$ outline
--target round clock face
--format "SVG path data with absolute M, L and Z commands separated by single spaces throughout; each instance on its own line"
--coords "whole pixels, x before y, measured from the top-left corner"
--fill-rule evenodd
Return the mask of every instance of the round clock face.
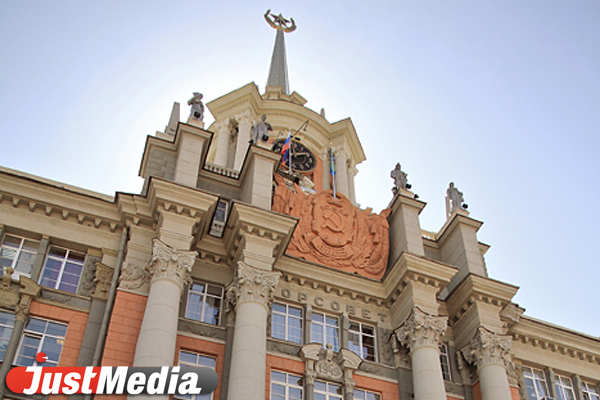
M 308 172 L 313 170 L 316 166 L 316 158 L 311 151 L 299 142 L 292 140 L 291 143 L 291 151 L 292 169 L 297 171 Z M 274 142 L 272 149 L 274 151 L 280 153 L 286 139 L 279 139 Z M 285 163 L 285 167 L 289 167 L 289 157 Z

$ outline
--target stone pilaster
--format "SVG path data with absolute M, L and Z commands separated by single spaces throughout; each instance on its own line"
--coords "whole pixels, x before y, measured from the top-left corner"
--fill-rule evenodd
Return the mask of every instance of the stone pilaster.
M 251 138 L 251 133 L 253 122 L 250 110 L 247 110 L 242 113 L 235 116 L 238 122 L 238 132 L 237 139 L 234 162 L 234 170 L 240 171 L 249 145 L 249 141 Z
M 322 190 L 330 190 L 332 186 L 331 185 L 330 162 L 330 155 L 329 148 L 325 148 L 319 155 L 322 161 Z M 317 190 L 318 192 L 318 187 Z
M 151 261 L 146 268 L 151 277 L 148 299 L 135 353 L 134 366 L 169 366 L 173 363 L 175 347 L 180 298 L 183 288 L 190 280 L 190 272 L 197 256 L 196 252 L 177 250 L 154 238 Z
M 235 331 L 231 358 L 228 393 L 228 399 L 262 400 L 265 398 L 266 348 L 266 335 L 268 308 L 274 290 L 279 281 L 280 273 L 258 269 L 250 266 L 242 262 L 238 262 L 236 278 L 228 285 L 226 293 L 229 308 L 236 311 Z
M 351 202 L 351 203 L 356 204 L 355 185 L 354 178 L 358 172 L 357 168 L 354 166 L 350 166 L 348 169 L 348 191 L 349 189 L 348 197 Z
M 447 329 L 447 318 L 426 314 L 415 306 L 406 320 L 394 333 L 399 342 L 409 348 L 411 357 L 414 395 L 415 399 L 424 400 L 441 400 L 446 399 L 446 395 L 444 382 L 439 359 L 440 355 L 439 348 L 440 339 Z
M 230 125 L 229 120 L 225 120 L 219 122 L 215 124 L 215 131 L 217 131 L 217 136 L 215 154 L 213 162 L 217 165 L 226 169 L 227 165 L 229 148 L 229 140 L 231 133 Z
M 335 162 L 336 170 L 336 191 L 348 197 L 349 197 L 349 189 L 348 168 L 347 164 L 348 156 L 348 152 L 343 145 L 338 147 L 334 149 Z
M 511 344 L 511 340 L 509 336 L 499 335 L 481 326 L 480 326 L 471 342 L 461 350 L 462 354 L 469 363 L 476 365 L 480 381 L 482 400 L 511 400 L 511 395 L 507 373 L 507 369 L 515 369 L 510 356 Z

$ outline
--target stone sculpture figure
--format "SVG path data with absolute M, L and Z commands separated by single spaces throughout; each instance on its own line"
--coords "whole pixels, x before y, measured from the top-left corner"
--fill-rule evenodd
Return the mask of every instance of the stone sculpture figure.
M 407 175 L 403 170 L 402 172 L 400 163 L 397 163 L 395 167 L 391 172 L 390 177 L 394 179 L 394 188 L 391 190 L 396 194 L 399 189 L 406 190 L 410 189 L 410 185 L 408 184 Z
M 274 131 L 270 123 L 266 122 L 266 118 L 267 118 L 266 114 L 263 114 L 260 121 L 255 124 L 252 129 L 252 136 L 251 143 L 258 143 L 259 140 L 268 141 L 269 137 L 269 131 Z
M 449 218 L 455 210 L 460 209 L 464 201 L 463 193 L 458 190 L 454 185 L 454 182 L 450 182 L 449 187 L 446 194 L 446 209 L 447 217 Z
M 191 107 L 191 112 L 190 117 L 203 122 L 204 110 L 204 106 L 202 102 L 203 95 L 195 91 L 192 98 L 187 102 Z

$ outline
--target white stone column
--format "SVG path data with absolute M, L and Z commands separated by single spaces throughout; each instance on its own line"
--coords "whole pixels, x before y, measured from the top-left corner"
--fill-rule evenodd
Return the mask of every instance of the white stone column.
M 249 146 L 249 140 L 251 139 L 252 121 L 250 110 L 246 110 L 245 112 L 239 115 L 235 115 L 238 122 L 238 132 L 235 155 L 234 164 L 234 169 L 238 171 L 241 170 L 243 162 L 245 158 L 247 150 Z
M 197 256 L 197 252 L 187 251 L 179 251 L 169 246 L 157 239 L 153 239 L 153 247 L 152 256 L 149 266 L 145 268 L 150 272 L 151 278 L 149 294 L 135 353 L 134 366 L 172 366 L 174 358 L 178 321 L 180 299 L 184 285 L 189 283 L 191 270 Z
M 348 182 L 349 196 L 349 200 L 354 204 L 356 203 L 355 188 L 355 184 L 354 179 L 358 171 L 355 166 L 350 166 L 348 170 Z
M 225 120 L 218 123 L 215 127 L 217 131 L 217 140 L 215 152 L 214 163 L 215 164 L 226 169 L 227 165 L 229 148 L 229 140 L 231 133 L 229 120 Z
M 398 341 L 409 348 L 412 362 L 413 387 L 415 400 L 446 400 L 445 387 L 440 362 L 439 339 L 445 333 L 447 326 L 447 318 L 426 314 L 417 307 L 414 307 L 410 315 L 402 325 L 394 331 Z
M 322 151 L 320 155 L 322 162 L 322 190 L 331 190 L 331 185 L 330 162 L 330 155 L 329 148 L 327 148 Z
M 347 161 L 348 157 L 348 153 L 346 149 L 342 147 L 337 147 L 339 148 L 334 149 L 336 172 L 336 191 L 348 197 L 349 195 L 348 170 Z
M 231 362 L 228 391 L 228 398 L 232 400 L 265 400 L 266 349 L 266 344 L 268 305 L 272 298 L 272 293 L 279 280 L 280 273 L 260 270 L 238 261 L 237 276 L 227 289 L 227 300 L 236 313 L 235 330 L 232 349 Z
M 483 327 L 479 327 L 475 336 L 469 344 L 460 351 L 468 362 L 476 365 L 480 383 L 482 400 L 512 400 L 506 368 L 512 365 L 510 353 L 511 345 L 511 341 L 510 337 L 496 334 Z

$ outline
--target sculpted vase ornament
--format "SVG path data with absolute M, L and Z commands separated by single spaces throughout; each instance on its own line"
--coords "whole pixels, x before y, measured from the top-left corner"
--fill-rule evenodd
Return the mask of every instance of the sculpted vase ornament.
M 398 328 L 394 332 L 398 341 L 409 348 L 411 352 L 420 347 L 427 346 L 438 348 L 441 336 L 446 332 L 447 326 L 447 317 L 441 316 L 433 316 L 421 311 L 418 307 L 414 307 L 405 322 Z
M 173 248 L 155 238 L 153 241 L 153 252 L 150 264 L 145 268 L 151 276 L 151 284 L 160 279 L 167 279 L 175 282 L 183 289 L 184 285 L 191 283 L 190 274 L 197 255 L 195 251 L 180 251 Z
M 510 355 L 512 342 L 510 336 L 499 335 L 489 330 L 484 327 L 480 326 L 471 342 L 464 348 L 460 351 L 468 362 L 475 365 L 479 368 L 489 364 L 499 364 L 504 366 L 509 372 L 515 368 Z
M 241 303 L 248 301 L 253 301 L 262 303 L 267 307 L 272 298 L 273 292 L 279 281 L 281 274 L 280 272 L 264 271 L 250 266 L 240 261 L 238 264 L 237 275 L 233 282 L 227 287 L 226 292 L 227 302 L 230 309 L 235 309 Z

